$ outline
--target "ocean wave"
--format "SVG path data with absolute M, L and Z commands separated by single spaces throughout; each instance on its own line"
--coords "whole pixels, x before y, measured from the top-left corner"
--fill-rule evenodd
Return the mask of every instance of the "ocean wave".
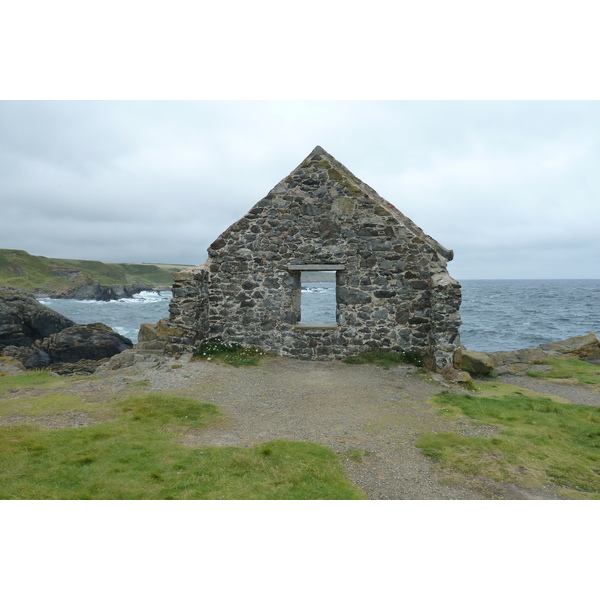
M 113 326 L 112 329 L 117 333 L 125 337 L 132 338 L 132 332 L 136 334 L 138 332 L 129 328 L 118 326 Z
M 172 297 L 172 292 L 165 291 L 165 292 L 157 291 L 145 291 L 135 294 L 134 294 L 132 298 L 125 298 L 117 300 L 113 300 L 110 302 L 127 303 L 153 303 L 169 301 Z

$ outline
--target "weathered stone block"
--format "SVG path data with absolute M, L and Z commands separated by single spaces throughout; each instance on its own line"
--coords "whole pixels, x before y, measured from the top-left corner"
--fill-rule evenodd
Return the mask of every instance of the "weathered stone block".
M 488 375 L 494 370 L 494 364 L 489 356 L 482 352 L 472 351 L 462 348 L 459 366 L 460 369 L 474 375 Z
M 351 288 L 347 287 L 339 288 L 337 293 L 338 301 L 344 304 L 363 304 L 370 303 L 372 300 L 371 295 L 367 293 L 358 289 Z
M 375 290 L 374 295 L 377 298 L 392 298 L 396 296 L 397 292 L 393 289 L 378 289 L 380 290 Z

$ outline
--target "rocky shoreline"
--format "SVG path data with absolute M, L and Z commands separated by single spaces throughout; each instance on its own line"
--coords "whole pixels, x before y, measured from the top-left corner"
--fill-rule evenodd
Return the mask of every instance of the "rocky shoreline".
M 0 374 L 12 374 L 19 371 L 52 367 L 55 372 L 93 373 L 102 361 L 133 347 L 132 341 L 116 333 L 109 327 L 100 323 L 80 325 L 38 302 L 33 295 L 9 288 L 0 288 L 0 370 Z
M 455 357 L 455 367 L 476 376 L 499 375 L 512 375 L 521 374 L 529 370 L 543 368 L 549 357 L 573 357 L 600 365 L 600 343 L 595 334 L 591 333 L 583 336 L 575 336 L 559 341 L 539 345 L 535 348 L 529 348 L 511 351 L 481 352 L 468 350 L 463 346 Z
M 100 322 L 81 326 L 38 302 L 33 294 L 9 288 L 0 288 L 0 374 L 14 374 L 25 370 L 50 368 L 59 374 L 92 374 L 102 364 L 110 360 L 109 368 L 116 369 L 143 362 L 155 363 L 165 359 L 165 335 L 158 335 L 156 331 L 160 324 L 142 326 L 139 343 L 135 346 L 131 341 Z M 540 345 L 536 348 L 511 351 L 486 352 L 472 351 L 463 346 L 455 354 L 453 367 L 445 369 L 434 375 L 438 380 L 470 385 L 473 377 L 525 374 L 529 370 L 549 368 L 546 364 L 549 357 L 573 357 L 600 364 L 600 343 L 594 334 L 585 335 Z M 145 286 L 132 286 L 127 290 L 115 290 L 131 292 Z
M 170 289 L 166 286 L 155 287 L 147 285 L 102 285 L 95 281 L 91 283 L 87 283 L 75 286 L 64 291 L 58 291 L 49 293 L 42 290 L 34 290 L 33 295 L 37 298 L 43 298 L 83 300 L 106 301 L 117 300 L 127 298 L 131 298 L 140 292 L 159 291 Z

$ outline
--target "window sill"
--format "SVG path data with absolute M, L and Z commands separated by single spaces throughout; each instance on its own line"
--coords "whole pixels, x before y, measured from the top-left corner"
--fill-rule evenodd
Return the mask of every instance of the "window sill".
M 295 329 L 305 330 L 326 329 L 337 329 L 340 327 L 336 324 L 322 324 L 302 323 L 298 323 L 294 325 Z

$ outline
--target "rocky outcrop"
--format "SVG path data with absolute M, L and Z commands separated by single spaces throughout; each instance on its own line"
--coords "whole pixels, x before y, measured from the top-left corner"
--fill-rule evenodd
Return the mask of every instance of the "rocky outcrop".
M 94 373 L 101 374 L 108 371 L 131 368 L 141 371 L 158 369 L 163 368 L 167 362 L 167 357 L 163 354 L 145 350 L 139 351 L 137 346 L 132 349 L 123 352 L 102 363 Z
M 8 288 L 0 288 L 0 350 L 7 346 L 16 346 L 21 347 L 30 346 L 36 341 L 75 325 L 73 321 L 36 301 L 34 295 Z
M 110 327 L 99 323 L 79 325 L 36 301 L 33 295 L 4 288 L 0 290 L 0 350 L 5 357 L 11 357 L 26 369 L 43 368 L 59 363 L 73 364 L 82 361 L 101 361 L 133 347 L 132 341 L 113 331 Z M 88 365 L 84 371 L 90 372 L 92 366 Z
M 39 296 L 62 299 L 108 301 L 131 297 L 135 294 L 144 291 L 154 291 L 150 285 L 136 284 L 131 285 L 121 284 L 102 285 L 88 273 L 75 268 L 60 267 L 52 270 L 51 276 L 62 283 L 50 292 L 47 288 L 36 289 L 35 293 Z
M 109 326 L 99 323 L 84 325 L 74 325 L 41 340 L 36 340 L 30 347 L 23 347 L 9 346 L 4 348 L 3 353 L 8 356 L 12 356 L 18 360 L 28 369 L 45 368 L 56 363 L 75 363 L 82 360 L 100 361 L 133 347 L 131 340 L 114 332 Z
M 64 376 L 67 375 L 93 375 L 103 363 L 110 359 L 104 359 L 100 361 L 82 359 L 74 363 L 53 363 L 49 368 L 53 373 Z
M 166 318 L 154 324 L 141 324 L 138 336 L 138 340 L 137 349 L 144 352 L 155 353 L 160 354 L 164 353 L 172 355 L 181 354 L 180 349 L 181 340 L 185 337 L 186 332 L 183 328 L 175 326 Z
M 530 370 L 531 365 L 543 363 L 547 360 L 547 354 L 539 348 L 522 349 L 513 351 L 502 351 L 487 353 L 494 366 L 494 373 L 501 374 Z
M 154 291 L 153 287 L 146 285 L 101 285 L 96 281 L 92 281 L 94 282 L 81 284 L 60 292 L 51 293 L 48 296 L 52 298 L 61 299 L 89 300 L 104 301 L 117 300 L 125 298 L 131 298 L 136 294 L 145 291 Z
M 12 375 L 16 375 L 24 372 L 25 368 L 23 364 L 19 361 L 13 357 L 7 356 L 0 356 L 0 377 L 5 376 Z
M 595 361 L 600 359 L 600 342 L 594 334 L 591 333 L 583 336 L 572 337 L 562 341 L 553 342 L 546 344 L 541 344 L 538 348 L 550 354 L 567 354 L 583 360 L 591 360 Z
M 84 325 L 75 325 L 50 336 L 39 343 L 39 347 L 49 355 L 52 362 L 61 362 L 72 363 L 82 360 L 98 360 L 112 356 L 133 347 L 131 340 L 115 332 L 109 326 L 99 323 Z
M 457 353 L 457 367 L 474 375 L 484 375 L 493 372 L 499 375 L 510 373 L 516 373 L 531 370 L 532 366 L 543 364 L 551 356 L 563 357 L 569 356 L 592 362 L 600 362 L 600 343 L 595 334 L 591 333 L 584 336 L 577 336 L 558 341 L 540 345 L 535 348 L 522 349 L 513 351 L 500 351 L 488 353 L 469 351 L 463 347 Z M 492 369 L 485 371 L 491 365 Z

